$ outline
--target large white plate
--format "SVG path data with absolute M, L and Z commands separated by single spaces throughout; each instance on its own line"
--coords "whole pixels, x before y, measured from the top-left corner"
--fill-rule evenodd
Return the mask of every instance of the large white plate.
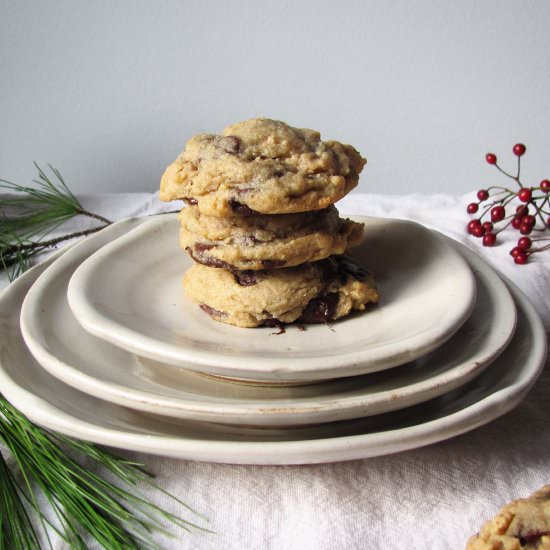
M 177 217 L 169 215 L 150 220 L 98 250 L 80 265 L 71 279 L 68 291 L 69 304 L 79 322 L 92 334 L 140 355 L 193 370 L 198 369 L 222 376 L 277 382 L 313 381 L 374 372 L 410 361 L 436 348 L 456 331 L 470 315 L 475 302 L 475 280 L 466 262 L 440 235 L 412 222 L 372 218 L 356 218 L 366 224 L 364 243 L 353 252 L 360 264 L 372 271 L 379 284 L 382 298 L 379 306 L 366 313 L 350 316 L 331 325 L 310 325 L 305 332 L 293 327 L 283 335 L 274 336 L 272 328 L 248 329 L 237 328 L 213 321 L 199 308 L 184 297 L 180 279 L 192 261 L 179 249 Z
M 300 428 L 275 429 L 239 428 L 225 425 L 173 419 L 139 412 L 103 401 L 67 386 L 41 368 L 25 346 L 19 327 L 20 311 L 23 299 L 30 286 L 45 268 L 47 263 L 23 275 L 0 295 L 0 387 L 7 398 L 34 422 L 73 437 L 115 447 L 187 459 L 217 462 L 254 464 L 299 464 L 354 459 L 403 451 L 446 439 L 477 427 L 509 411 L 519 403 L 538 376 L 543 366 L 546 350 L 546 338 L 542 324 L 532 306 L 514 286 L 510 287 L 518 308 L 518 323 L 515 335 L 504 353 L 479 376 L 468 384 L 428 402 L 392 412 L 366 418 Z M 473 253 L 463 251 L 469 258 Z
M 139 357 L 93 336 L 82 329 L 72 314 L 66 299 L 66 288 L 74 270 L 91 254 L 110 241 L 137 226 L 143 220 L 130 218 L 79 243 L 46 269 L 27 293 L 21 312 L 21 330 L 26 343 L 38 362 L 52 374 L 72 386 L 100 398 L 137 409 L 173 417 L 243 425 L 284 426 L 328 422 L 371 415 L 398 409 L 436 397 L 468 381 L 482 371 L 503 349 L 513 334 L 516 317 L 515 305 L 505 285 L 491 268 L 479 260 L 470 259 L 477 278 L 478 298 L 472 315 L 453 337 L 435 351 L 406 365 L 382 372 L 299 387 L 257 387 L 220 381 L 175 367 Z

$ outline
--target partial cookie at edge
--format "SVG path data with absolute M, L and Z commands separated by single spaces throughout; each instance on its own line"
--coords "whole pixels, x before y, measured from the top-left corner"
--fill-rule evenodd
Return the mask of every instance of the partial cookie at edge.
M 543 487 L 527 498 L 515 500 L 506 505 L 501 509 L 496 517 L 484 524 L 479 533 L 468 540 L 467 550 L 518 550 L 523 549 L 550 550 L 550 484 Z

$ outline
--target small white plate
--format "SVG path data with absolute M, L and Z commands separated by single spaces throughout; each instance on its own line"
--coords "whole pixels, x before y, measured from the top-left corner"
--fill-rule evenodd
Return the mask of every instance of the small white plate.
M 81 325 L 91 333 L 129 351 L 160 361 L 221 376 L 269 382 L 302 383 L 374 372 L 408 362 L 433 350 L 450 337 L 470 315 L 475 302 L 475 279 L 465 260 L 440 235 L 412 222 L 372 218 L 355 218 L 366 225 L 364 242 L 352 252 L 361 265 L 372 271 L 379 285 L 382 298 L 380 304 L 366 313 L 349 316 L 330 325 L 308 325 L 305 332 L 292 327 L 284 334 L 275 336 L 272 328 L 241 329 L 213 321 L 199 308 L 185 298 L 181 283 L 182 275 L 192 263 L 178 245 L 178 222 L 175 215 L 165 215 L 152 219 L 103 247 L 80 265 L 71 278 L 68 293 L 70 307 Z
M 546 349 L 546 336 L 540 319 L 528 301 L 514 286 L 510 287 L 518 308 L 518 323 L 515 335 L 507 348 L 494 363 L 470 383 L 431 401 L 393 412 L 365 418 L 300 428 L 270 429 L 242 428 L 218 424 L 174 419 L 139 412 L 103 401 L 65 385 L 42 369 L 29 352 L 21 336 L 19 320 L 22 301 L 31 285 L 51 261 L 24 274 L 0 295 L 0 387 L 4 396 L 34 422 L 47 428 L 73 437 L 119 448 L 191 460 L 248 464 L 295 464 L 329 462 L 362 458 L 398 452 L 426 445 L 452 437 L 482 425 L 506 413 L 518 404 L 535 381 L 544 364 Z M 473 256 L 471 252 L 464 251 L 468 258 Z
M 31 287 L 24 300 L 21 316 L 21 331 L 27 345 L 37 361 L 53 375 L 80 390 L 106 400 L 140 410 L 175 417 L 231 424 L 266 426 L 288 426 L 335 421 L 371 415 L 398 409 L 436 397 L 465 383 L 478 374 L 501 352 L 512 336 L 516 318 L 515 305 L 505 285 L 491 268 L 479 260 L 472 260 L 478 290 L 476 306 L 471 316 L 453 337 L 435 351 L 406 365 L 388 371 L 297 387 L 258 387 L 226 382 L 137 356 L 93 336 L 82 329 L 72 314 L 66 298 L 66 288 L 74 270 L 90 255 L 107 243 L 137 226 L 143 219 L 130 219 L 118 223 L 76 245 L 48 268 Z

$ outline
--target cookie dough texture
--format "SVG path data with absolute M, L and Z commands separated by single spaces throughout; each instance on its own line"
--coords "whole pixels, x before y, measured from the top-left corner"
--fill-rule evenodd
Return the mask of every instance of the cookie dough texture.
M 195 264 L 184 274 L 183 283 L 187 295 L 215 320 L 241 327 L 271 326 L 282 323 L 331 321 L 347 315 L 351 310 L 364 310 L 367 303 L 378 301 L 378 294 L 371 276 L 345 257 L 332 257 L 322 261 L 289 268 L 258 271 L 232 271 Z
M 486 523 L 477 535 L 468 540 L 467 550 L 518 550 L 523 549 L 550 550 L 550 485 L 546 485 L 528 498 L 515 500 L 503 507 L 495 518 Z
M 319 131 L 294 128 L 280 121 L 258 118 L 245 121 L 225 128 L 222 135 L 204 134 L 197 135 L 188 141 L 184 150 L 166 170 L 161 181 L 160 196 L 161 200 L 187 199 L 205 215 L 223 217 L 239 214 L 261 213 L 266 214 L 282 214 L 324 209 L 344 196 L 357 185 L 359 175 L 366 161 L 352 146 L 333 141 L 321 141 Z
M 249 269 L 255 270 L 295 266 L 303 263 L 318 261 L 334 254 L 343 254 L 346 249 L 360 244 L 363 234 L 363 224 L 340 218 L 337 209 L 333 206 L 321 211 L 294 214 L 272 215 L 257 215 L 242 217 L 218 218 L 201 214 L 197 207 L 189 206 L 181 211 L 179 218 L 181 223 L 180 240 L 181 247 L 197 262 L 213 267 L 244 270 Z

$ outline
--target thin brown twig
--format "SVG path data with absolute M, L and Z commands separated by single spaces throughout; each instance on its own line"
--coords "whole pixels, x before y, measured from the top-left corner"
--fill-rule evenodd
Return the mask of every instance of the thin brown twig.
M 497 164 L 494 164 L 494 165 L 502 174 L 511 179 L 515 181 L 521 187 L 523 187 L 520 182 L 519 180 L 519 176 L 514 176 L 503 169 Z
M 86 216 L 97 220 L 102 222 L 106 225 L 108 225 L 112 224 L 112 221 L 98 214 L 93 213 L 83 209 L 76 209 L 74 214 L 78 214 Z
M 18 252 L 50 248 L 64 241 L 89 235 L 96 232 L 110 225 L 110 223 L 102 226 L 71 233 L 57 237 L 44 241 L 33 241 L 14 244 L 7 247 L 2 251 L 3 256 L 8 256 L 19 253 Z

